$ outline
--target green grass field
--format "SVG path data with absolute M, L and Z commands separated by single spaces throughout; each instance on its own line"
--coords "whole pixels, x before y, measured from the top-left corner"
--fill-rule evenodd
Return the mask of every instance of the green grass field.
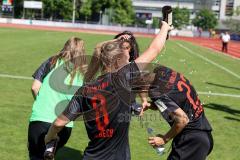
M 169 40 L 161 56 L 158 57 L 161 64 L 168 66 L 182 73 L 191 80 L 197 90 L 201 93 L 218 93 L 226 95 L 210 95 L 200 94 L 200 98 L 205 107 L 206 114 L 213 128 L 213 134 L 215 142 L 213 151 L 208 159 L 213 160 L 239 160 L 240 144 L 239 138 L 240 130 L 240 61 L 198 46 L 186 42 Z M 37 67 L 46 59 L 60 50 L 67 39 L 71 36 L 77 36 L 82 38 L 86 43 L 86 50 L 88 54 L 91 54 L 95 45 L 99 42 L 113 38 L 113 36 L 78 33 L 71 33 L 47 31 L 24 30 L 0 28 L 0 74 L 4 74 L 30 77 Z M 32 80 L 22 79 L 13 79 L 0 76 L 0 154 L 1 160 L 24 160 L 28 159 L 27 144 L 27 139 L 28 119 L 30 115 L 33 99 L 30 90 Z M 146 129 L 141 127 L 140 122 L 137 118 L 133 118 L 130 128 L 130 133 L 131 155 L 133 160 L 150 160 L 166 159 L 170 145 L 169 143 L 166 148 L 167 153 L 160 158 L 148 144 Z M 80 159 L 87 144 L 88 140 L 83 122 L 77 122 L 74 129 L 71 137 L 65 148 L 58 153 L 57 160 L 75 160 Z M 158 132 L 163 133 L 168 129 L 166 122 L 161 118 L 157 112 L 153 113 L 148 111 L 144 120 L 144 122 L 148 121 L 150 125 Z M 141 51 L 147 47 L 151 40 L 150 38 L 137 37 Z M 150 113 L 154 116 L 149 117 Z

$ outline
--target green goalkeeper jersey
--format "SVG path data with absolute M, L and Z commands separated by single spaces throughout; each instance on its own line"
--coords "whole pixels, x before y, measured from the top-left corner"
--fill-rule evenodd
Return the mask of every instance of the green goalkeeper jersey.
M 80 73 L 76 73 L 76 74 L 73 79 L 72 84 L 70 83 L 71 79 L 71 75 L 70 74 L 67 70 L 65 64 L 63 60 L 58 60 L 55 66 L 54 67 L 47 75 L 44 79 L 38 94 L 36 97 L 36 99 L 33 104 L 32 113 L 30 118 L 30 122 L 35 121 L 41 121 L 51 123 L 57 118 L 57 116 L 61 114 L 64 109 L 65 109 L 69 102 L 72 98 L 74 94 L 81 85 L 82 87 L 83 81 L 83 77 Z M 66 125 L 68 127 L 73 127 L 73 122 L 71 122 Z

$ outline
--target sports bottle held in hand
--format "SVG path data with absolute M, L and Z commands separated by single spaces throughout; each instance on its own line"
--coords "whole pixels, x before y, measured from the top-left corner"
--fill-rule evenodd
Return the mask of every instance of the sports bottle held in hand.
M 164 6 L 162 9 L 163 21 L 167 22 L 170 27 L 172 24 L 172 7 L 170 6 Z M 167 36 L 167 40 L 169 37 L 169 33 Z
M 157 154 L 160 155 L 164 154 L 164 151 L 165 149 L 163 145 L 162 145 L 158 147 L 155 147 Z M 153 134 L 153 129 L 148 127 L 147 130 L 149 136 L 154 137 L 156 136 Z

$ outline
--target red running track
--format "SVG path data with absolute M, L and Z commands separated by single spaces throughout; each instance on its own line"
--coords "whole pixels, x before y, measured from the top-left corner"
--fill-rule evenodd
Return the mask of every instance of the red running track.
M 90 33 L 103 34 L 116 35 L 118 32 L 103 30 L 90 30 L 75 28 L 54 27 L 41 26 L 31 25 L 26 25 L 12 24 L 8 24 L 0 23 L 0 27 L 14 28 L 25 29 L 41 30 L 69 32 L 79 32 Z M 195 38 L 189 37 L 171 37 L 171 39 L 176 40 L 181 40 L 191 42 L 198 45 L 216 50 L 216 51 L 221 51 L 222 44 L 220 39 L 209 38 L 205 38 L 193 37 Z M 240 58 L 240 42 L 232 41 L 229 44 L 228 49 L 228 53 L 224 53 L 237 58 Z M 134 35 L 139 36 L 149 37 L 153 37 L 155 35 L 150 34 L 136 33 L 134 33 Z
M 14 28 L 23 29 L 40 30 L 52 31 L 69 32 L 78 32 L 87 33 L 98 34 L 111 35 L 115 35 L 119 33 L 120 32 L 115 31 L 103 30 L 85 29 L 75 28 L 55 27 L 48 26 L 30 25 L 17 24 L 13 24 L 7 23 L 8 24 L 2 23 L 0 23 L 0 27 L 3 28 Z M 149 37 L 153 37 L 154 36 L 153 34 L 135 33 L 134 34 L 134 35 L 139 36 Z
M 204 47 L 210 48 L 223 53 L 222 48 L 222 43 L 220 39 L 218 38 L 209 38 L 191 37 L 171 37 L 171 39 L 177 40 L 181 40 L 190 42 Z M 224 53 L 225 54 L 235 57 L 240 58 L 240 42 L 234 41 L 230 41 L 228 45 L 228 53 Z

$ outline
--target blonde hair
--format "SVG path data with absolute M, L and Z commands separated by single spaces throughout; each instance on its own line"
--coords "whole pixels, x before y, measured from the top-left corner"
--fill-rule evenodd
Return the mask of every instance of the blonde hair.
M 56 64 L 57 60 L 64 60 L 65 66 L 66 69 L 71 76 L 70 84 L 72 84 L 74 78 L 77 72 L 84 74 L 85 74 L 87 66 L 86 55 L 85 53 L 84 42 L 82 39 L 75 37 L 71 37 L 65 44 L 61 51 L 56 55 L 52 58 L 51 65 L 52 66 L 54 66 Z
M 112 40 L 103 42 L 97 45 L 94 51 L 93 56 L 90 62 L 89 67 L 85 75 L 84 82 L 89 82 L 94 79 L 99 71 L 103 72 L 103 73 L 105 72 L 107 67 L 109 67 L 115 63 L 118 56 L 122 55 L 123 52 L 122 47 L 123 42 L 117 39 L 118 40 Z

